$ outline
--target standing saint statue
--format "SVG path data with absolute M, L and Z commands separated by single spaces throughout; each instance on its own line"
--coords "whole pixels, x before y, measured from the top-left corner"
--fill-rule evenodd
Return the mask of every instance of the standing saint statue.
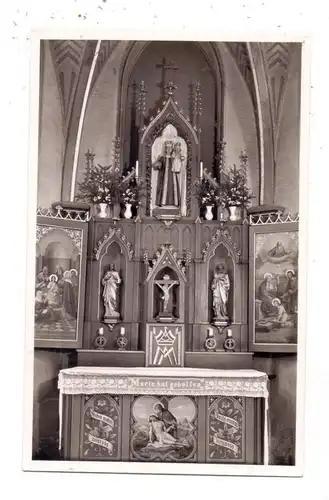
M 103 290 L 103 298 L 105 309 L 105 318 L 117 317 L 121 316 L 117 310 L 118 304 L 119 286 L 122 280 L 121 279 L 118 272 L 114 269 L 116 268 L 113 263 L 105 274 L 102 280 Z
M 174 146 L 173 141 L 167 140 L 164 144 L 164 153 L 159 156 L 153 164 L 153 168 L 158 171 L 156 194 L 156 201 L 155 205 L 159 207 L 168 206 L 174 206 L 179 207 L 181 204 L 180 181 L 180 174 L 181 170 L 180 166 L 182 161 L 180 153 L 176 154 L 174 150 Z
M 215 269 L 213 279 L 211 284 L 211 288 L 213 296 L 213 310 L 215 315 L 215 319 L 224 321 L 228 320 L 227 312 L 227 308 L 228 296 L 230 288 L 230 281 L 228 275 L 225 271 L 225 268 L 223 264 L 218 264 Z

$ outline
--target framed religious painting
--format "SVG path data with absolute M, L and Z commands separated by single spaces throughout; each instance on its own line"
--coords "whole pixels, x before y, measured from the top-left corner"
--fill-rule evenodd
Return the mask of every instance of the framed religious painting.
M 62 218 L 37 216 L 36 236 L 34 308 L 34 339 L 35 347 L 64 348 L 79 348 L 82 344 L 82 332 L 83 326 L 86 262 L 88 224 L 81 220 L 75 220 Z
M 250 226 L 249 252 L 250 268 L 249 284 L 250 288 L 249 301 L 249 333 L 250 349 L 254 351 L 291 353 L 297 352 L 298 330 L 298 222 L 281 223 Z

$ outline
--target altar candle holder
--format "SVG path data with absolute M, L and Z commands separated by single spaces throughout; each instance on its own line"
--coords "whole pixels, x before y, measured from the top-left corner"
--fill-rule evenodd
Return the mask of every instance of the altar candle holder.
M 97 336 L 94 343 L 96 348 L 100 350 L 104 349 L 105 346 L 107 342 L 107 340 L 104 335 L 104 329 L 105 328 L 101 327 L 98 329 Z
M 125 329 L 126 328 L 122 327 L 120 329 L 120 334 L 117 339 L 116 343 L 118 350 L 123 351 L 121 350 L 126 350 L 128 345 L 128 340 L 125 335 Z
M 235 352 L 235 347 L 236 343 L 233 337 L 233 334 L 231 329 L 227 329 L 226 334 L 226 338 L 223 345 L 225 351 L 228 352 Z
M 214 333 L 212 328 L 208 328 L 207 331 L 207 337 L 205 341 L 204 346 L 205 350 L 209 352 L 210 351 L 214 352 L 216 351 L 217 343 L 216 339 L 214 337 Z

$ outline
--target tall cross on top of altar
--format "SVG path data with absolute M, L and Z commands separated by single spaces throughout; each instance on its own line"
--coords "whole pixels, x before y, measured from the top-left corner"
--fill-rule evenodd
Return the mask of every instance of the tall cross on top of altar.
M 167 74 L 169 73 L 169 80 L 173 80 L 173 72 L 177 71 L 179 68 L 174 64 L 176 63 L 168 62 L 167 63 L 166 58 L 163 58 L 161 63 L 156 65 L 156 69 L 157 68 L 162 70 L 162 76 L 161 80 L 157 85 L 162 91 L 163 94 L 164 92 L 166 87 L 169 83 L 173 86 L 173 82 L 168 82 Z M 173 94 L 168 94 L 171 95 Z

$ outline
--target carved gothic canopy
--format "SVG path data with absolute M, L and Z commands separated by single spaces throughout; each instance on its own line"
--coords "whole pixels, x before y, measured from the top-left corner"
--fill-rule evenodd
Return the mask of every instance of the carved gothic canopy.
M 186 117 L 180 112 L 171 95 L 164 107 L 145 129 L 141 139 L 142 153 L 142 162 L 145 166 L 147 192 L 146 215 L 151 215 L 158 206 L 164 207 L 177 208 L 180 217 L 190 215 L 191 205 L 191 175 L 192 161 L 196 161 L 199 142 L 197 132 Z M 170 155 L 169 175 L 173 178 L 162 177 L 161 162 Z
M 156 255 L 151 264 L 149 261 L 146 254 L 144 258 L 144 262 L 148 265 L 148 274 L 146 280 L 147 283 L 152 279 L 154 279 L 158 272 L 163 268 L 169 267 L 173 269 L 177 274 L 179 278 L 183 282 L 187 282 L 186 271 L 186 264 L 182 260 L 178 258 L 177 253 L 170 244 L 161 245 L 161 249 L 156 252 Z
M 134 253 L 133 248 L 131 243 L 123 233 L 121 228 L 110 228 L 97 242 L 96 246 L 93 251 L 94 259 L 99 260 L 100 257 L 104 252 L 110 243 L 111 244 L 113 240 L 118 242 L 120 246 L 124 251 L 128 260 L 132 260 Z

